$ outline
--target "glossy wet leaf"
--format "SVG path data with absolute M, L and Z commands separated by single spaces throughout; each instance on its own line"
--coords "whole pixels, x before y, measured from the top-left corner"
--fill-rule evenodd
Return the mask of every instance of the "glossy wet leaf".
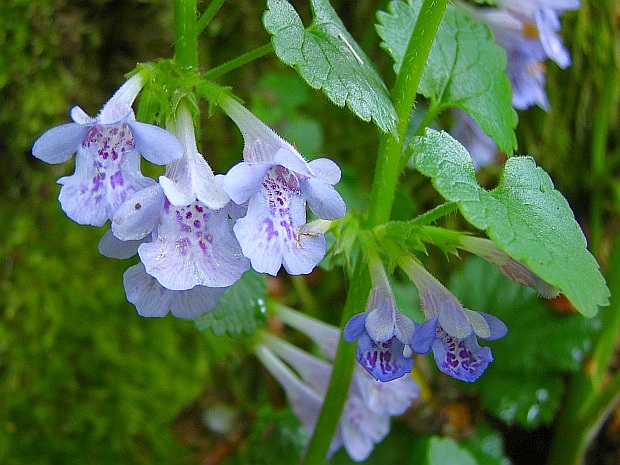
M 394 132 L 397 116 L 386 87 L 370 60 L 349 33 L 327 0 L 311 0 L 313 15 L 313 23 L 306 29 L 298 14 L 290 3 L 285 0 L 267 0 L 268 9 L 263 16 L 264 26 L 271 35 L 275 52 L 282 61 L 296 70 L 311 87 L 322 90 L 332 102 L 341 107 L 346 104 L 352 112 L 365 121 L 373 120 L 383 132 Z
M 495 189 L 489 191 L 478 185 L 473 164 L 467 151 L 447 133 L 428 129 L 425 136 L 417 138 L 413 141 L 414 153 L 412 160 L 416 169 L 430 177 L 435 188 L 446 199 L 457 203 L 462 214 L 472 225 L 483 231 L 503 250 L 514 259 L 523 262 L 541 278 L 562 291 L 582 315 L 591 317 L 597 313 L 599 306 L 608 305 L 609 291 L 596 261 L 586 248 L 586 240 L 565 198 L 555 188 L 548 174 L 536 164 L 532 157 L 520 156 L 508 159 L 498 185 Z

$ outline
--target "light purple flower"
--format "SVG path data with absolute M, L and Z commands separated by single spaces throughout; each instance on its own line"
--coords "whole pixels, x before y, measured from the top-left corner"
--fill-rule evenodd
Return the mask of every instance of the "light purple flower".
M 551 285 L 532 272 L 525 264 L 512 258 L 498 247 L 495 243 L 488 239 L 469 236 L 464 236 L 461 240 L 461 247 L 467 251 L 483 258 L 492 264 L 506 276 L 513 281 L 519 284 L 530 287 L 535 290 L 543 297 L 549 299 L 556 298 L 561 290 Z
M 497 6 L 508 11 L 523 24 L 523 35 L 529 38 L 538 38 L 546 56 L 555 62 L 564 69 L 571 64 L 570 56 L 563 44 L 558 34 L 561 27 L 559 16 L 567 10 L 577 10 L 580 6 L 580 0 L 500 0 Z
M 170 290 L 187 290 L 196 286 L 227 287 L 235 283 L 249 267 L 249 262 L 243 255 L 237 240 L 231 230 L 232 218 L 236 216 L 236 206 L 229 208 L 227 195 L 221 190 L 221 185 L 196 149 L 191 118 L 186 110 L 177 114 L 177 132 L 184 148 L 183 158 L 168 168 L 166 176 L 159 179 L 165 187 L 156 184 L 139 192 L 119 208 L 112 222 L 112 230 L 115 236 L 123 241 L 140 240 L 151 234 L 152 241 L 139 244 L 138 253 L 147 273 L 156 278 L 161 285 Z M 182 204 L 175 206 L 168 195 Z
M 497 146 L 491 137 L 484 133 L 471 116 L 463 110 L 455 107 L 452 110 L 455 120 L 453 127 L 450 131 L 451 135 L 465 147 L 470 155 L 475 169 L 478 170 L 484 166 L 491 164 L 495 159 L 498 153 Z
M 492 358 L 491 350 L 487 347 L 482 348 L 478 345 L 477 337 L 487 340 L 494 340 L 502 337 L 508 332 L 505 324 L 495 316 L 485 313 L 465 309 L 455 296 L 451 293 L 412 257 L 403 257 L 399 264 L 416 286 L 419 292 L 422 308 L 427 319 L 422 325 L 417 325 L 410 346 L 415 353 L 425 353 L 432 349 L 435 360 L 440 371 L 458 379 L 469 382 L 475 381 L 486 369 Z M 435 338 L 429 337 L 435 331 Z
M 195 286 L 191 289 L 179 291 L 170 290 L 164 287 L 154 278 L 145 271 L 144 264 L 140 263 L 127 269 L 123 276 L 124 286 L 128 301 L 135 305 L 138 314 L 144 317 L 162 317 L 170 313 L 177 317 L 191 319 L 214 309 L 226 288 L 216 287 Z
M 561 26 L 558 15 L 567 10 L 577 9 L 580 4 L 578 0 L 556 0 L 552 1 L 534 0 L 501 0 L 498 8 L 479 8 L 470 10 L 474 18 L 487 24 L 493 31 L 496 42 L 506 50 L 508 60 L 507 73 L 511 81 L 513 89 L 512 105 L 518 109 L 525 109 L 535 104 L 546 110 L 550 108 L 545 89 L 545 66 L 543 62 L 548 58 L 557 63 L 563 69 L 570 65 L 570 55 L 563 45 L 558 33 Z
M 544 109 L 549 109 L 545 88 L 544 62 L 546 55 L 540 41 L 535 33 L 535 27 L 523 22 L 506 10 L 490 8 L 481 8 L 476 10 L 475 18 L 485 23 L 492 29 L 496 42 L 506 50 L 507 58 L 507 67 L 506 71 L 511 82 L 513 91 L 512 104 L 516 109 L 525 109 L 532 105 L 537 104 Z
M 167 131 L 156 126 L 136 121 L 131 106 L 142 85 L 142 78 L 136 74 L 124 84 L 106 104 L 96 118 L 91 118 L 79 107 L 74 107 L 70 113 L 74 122 L 55 127 L 44 133 L 33 145 L 32 152 L 34 156 L 48 163 L 62 163 L 76 153 L 75 174 L 57 180 L 62 186 L 59 197 L 62 208 L 70 218 L 81 224 L 100 226 L 113 217 L 118 207 L 136 192 L 155 183 L 140 173 L 140 154 L 152 163 L 164 165 L 182 156 L 182 148 L 178 140 Z
M 340 179 L 340 169 L 329 159 L 319 159 L 307 162 L 294 147 L 280 137 L 234 99 L 230 98 L 222 102 L 222 107 L 238 126 L 244 137 L 243 161 L 231 168 L 224 178 L 223 188 L 236 204 L 248 203 L 247 215 L 236 222 L 234 231 L 244 253 L 251 261 L 252 267 L 257 271 L 275 275 L 282 265 L 289 274 L 309 274 L 324 256 L 326 247 L 325 239 L 322 234 L 304 234 L 299 232 L 306 222 L 306 203 L 319 219 L 334 220 L 343 217 L 346 207 L 341 197 L 333 187 Z
M 330 448 L 330 455 L 344 445 L 349 455 L 356 461 L 362 461 L 366 459 L 376 444 L 384 438 L 389 431 L 389 416 L 401 415 L 407 410 L 413 400 L 419 396 L 419 388 L 412 378 L 407 376 L 388 382 L 381 382 L 376 380 L 360 366 L 356 365 L 340 422 Z M 331 365 L 271 335 L 265 335 L 263 340 L 265 345 L 295 369 L 301 378 L 296 378 L 297 387 L 293 389 L 284 387 L 295 412 L 311 433 L 313 429 L 331 376 Z M 334 359 L 341 331 L 337 328 L 278 304 L 275 308 L 276 315 L 287 324 L 305 334 L 317 344 L 323 354 L 330 360 Z M 302 385 L 309 388 L 315 394 L 310 395 Z
M 399 415 L 405 412 L 412 400 L 418 396 L 419 390 L 412 378 L 406 377 L 387 383 L 376 381 L 366 372 L 358 367 L 354 373 L 336 433 L 330 446 L 329 456 L 344 446 L 351 458 L 357 461 L 364 461 L 373 450 L 375 444 L 379 442 L 388 434 L 390 425 L 390 416 Z M 280 383 L 286 392 L 294 412 L 310 434 L 313 431 L 323 402 L 332 368 L 329 363 L 271 335 L 264 335 L 262 344 L 255 349 L 258 357 Z M 339 331 L 333 327 L 334 331 L 329 330 L 320 338 L 338 338 Z M 298 376 L 282 362 L 284 361 L 297 372 Z

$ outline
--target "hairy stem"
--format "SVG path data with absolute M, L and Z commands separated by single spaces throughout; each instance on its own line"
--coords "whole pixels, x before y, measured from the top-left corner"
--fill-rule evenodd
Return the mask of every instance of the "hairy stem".
M 424 0 L 404 56 L 401 69 L 392 92 L 392 97 L 398 117 L 397 134 L 384 133 L 381 139 L 373 183 L 369 215 L 369 222 L 371 227 L 387 222 L 390 218 L 392 205 L 401 165 L 400 161 L 402 154 L 407 129 L 424 66 L 447 4 L 447 0 Z
M 189 69 L 198 67 L 197 39 L 196 16 L 196 0 L 174 0 L 174 22 L 175 44 L 175 62 L 182 68 Z
M 392 97 L 398 116 L 397 134 L 384 134 L 381 139 L 372 189 L 368 225 L 371 228 L 384 223 L 389 220 L 400 168 L 400 164 L 407 127 L 424 66 L 439 25 L 447 4 L 447 0 L 424 0 L 419 16 L 409 41 L 401 69 L 392 92 Z M 356 349 L 354 344 L 347 343 L 341 338 L 339 343 L 327 394 L 312 437 L 302 463 L 307 465 L 323 463 L 339 421 L 344 405 L 353 370 Z M 354 315 L 363 311 L 371 286 L 370 279 L 364 265 L 360 264 L 349 276 L 350 286 L 341 320 L 341 327 Z

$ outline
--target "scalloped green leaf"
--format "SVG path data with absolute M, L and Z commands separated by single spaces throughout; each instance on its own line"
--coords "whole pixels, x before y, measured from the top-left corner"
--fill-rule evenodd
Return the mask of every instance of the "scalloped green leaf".
M 456 202 L 462 214 L 472 225 L 486 232 L 489 238 L 514 259 L 524 262 L 531 270 L 548 283 L 560 289 L 582 315 L 590 317 L 596 314 L 599 306 L 608 305 L 610 293 L 596 261 L 588 251 L 586 240 L 565 198 L 555 188 L 548 174 L 537 165 L 531 156 L 519 156 L 508 159 L 498 186 L 489 192 L 477 183 L 474 167 L 468 152 L 447 133 L 428 129 L 425 136 L 413 140 L 414 153 L 413 158 L 414 166 L 423 174 L 430 177 L 435 188 L 447 200 Z
M 518 145 L 514 130 L 517 124 L 518 118 L 511 104 L 511 84 L 505 72 L 506 64 L 506 55 L 503 49 L 496 44 L 488 27 L 475 22 L 459 9 L 448 5 L 431 49 L 420 83 L 418 92 L 431 100 L 431 108 L 438 110 L 448 107 L 458 107 L 468 112 L 486 134 L 493 138 L 500 150 L 511 155 Z M 375 27 L 383 41 L 381 45 L 395 61 L 394 70 L 398 73 L 410 37 L 418 16 L 421 2 L 394 0 L 389 4 L 388 12 L 378 12 L 379 24 Z
M 231 336 L 238 336 L 242 334 L 251 335 L 264 323 L 266 312 L 265 308 L 266 300 L 266 277 L 250 269 L 244 273 L 240 279 L 224 293 L 215 309 L 194 319 L 195 326 L 200 330 L 211 329 L 215 335 L 219 336 L 226 333 Z
M 314 18 L 310 27 L 305 28 L 298 14 L 287 0 L 267 0 L 268 9 L 263 16 L 263 23 L 266 29 L 272 36 L 272 42 L 276 55 L 286 64 L 293 67 L 311 87 L 322 90 L 332 102 L 341 107 L 347 105 L 352 112 L 365 121 L 373 120 L 383 132 L 394 132 L 396 128 L 397 115 L 390 98 L 388 90 L 371 62 L 347 30 L 327 0 L 311 0 Z

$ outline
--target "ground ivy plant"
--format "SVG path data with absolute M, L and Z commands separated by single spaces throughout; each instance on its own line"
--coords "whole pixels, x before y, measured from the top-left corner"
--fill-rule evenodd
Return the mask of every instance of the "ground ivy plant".
M 71 122 L 47 130 L 33 144 L 32 155 L 53 165 L 75 158 L 75 173 L 59 179 L 61 209 L 76 223 L 108 228 L 98 247 L 103 255 L 118 259 L 136 257 L 122 279 L 128 299 L 142 316 L 193 318 L 198 329 L 246 339 L 248 348 L 280 384 L 305 432 L 301 463 L 321 463 L 342 449 L 355 461 L 365 461 L 390 431 L 391 418 L 405 413 L 413 401 L 426 402 L 432 378 L 447 376 L 476 386 L 487 411 L 508 423 L 548 424 L 556 412 L 563 389 L 560 372 L 578 371 L 582 357 L 567 362 L 561 357 L 570 351 L 561 336 L 534 330 L 540 346 L 519 347 L 519 352 L 549 351 L 541 382 L 525 375 L 536 370 L 535 358 L 513 358 L 503 341 L 511 341 L 511 330 L 549 318 L 539 300 L 563 294 L 581 315 L 556 327 L 584 342 L 593 332 L 581 323 L 609 304 L 610 292 L 568 203 L 533 157 L 516 153 L 517 110 L 535 104 L 548 109 L 543 62 L 549 58 L 565 68 L 571 61 L 558 35 L 560 14 L 580 5 L 568 0 L 549 6 L 543 1 L 502 0 L 492 7 L 440 0 L 392 0 L 376 16 L 375 33 L 392 66 L 382 75 L 328 0 L 310 0 L 311 20 L 306 24 L 288 0 L 267 0 L 262 21 L 271 43 L 211 69 L 203 70 L 196 39 L 225 1 L 213 0 L 201 15 L 196 0 L 174 0 L 174 56 L 138 65 L 94 118 L 77 106 L 70 110 Z M 368 206 L 360 209 L 342 186 L 342 166 L 316 153 L 299 153 L 296 142 L 285 140 L 241 103 L 250 97 L 220 82 L 227 73 L 271 53 L 339 108 L 345 107 L 379 134 Z M 320 265 L 326 273 L 345 274 L 339 327 L 287 306 L 267 291 L 267 277 L 309 275 Z M 215 173 L 203 156 L 197 129 L 207 107 L 231 119 L 244 139 L 238 162 L 225 173 Z M 484 451 L 477 441 L 462 442 L 435 436 L 417 439 L 410 453 L 424 463 L 504 463 L 501 448 Z M 402 178 L 415 171 L 446 201 L 415 216 L 395 219 L 393 206 Z M 481 257 L 444 287 L 425 258 L 434 247 L 449 257 L 473 254 Z M 476 174 L 487 150 L 507 156 L 495 188 L 480 186 Z M 264 323 L 275 319 L 310 338 L 317 350 L 306 352 Z M 584 433 L 598 421 L 613 396 L 591 392 L 598 416 L 575 421 Z M 510 398 L 511 389 L 494 390 L 492 379 L 504 384 L 521 372 L 528 382 Z M 166 170 L 157 180 L 141 174 L 141 156 Z M 495 300 L 479 298 L 471 290 L 497 281 Z M 458 215 L 462 229 L 444 226 L 448 215 Z M 439 371 L 417 369 L 420 362 L 433 359 Z M 574 448 L 569 464 L 583 454 L 583 447 Z M 531 311 L 515 314 L 519 303 L 529 305 Z M 497 437 L 483 428 L 482 436 Z

